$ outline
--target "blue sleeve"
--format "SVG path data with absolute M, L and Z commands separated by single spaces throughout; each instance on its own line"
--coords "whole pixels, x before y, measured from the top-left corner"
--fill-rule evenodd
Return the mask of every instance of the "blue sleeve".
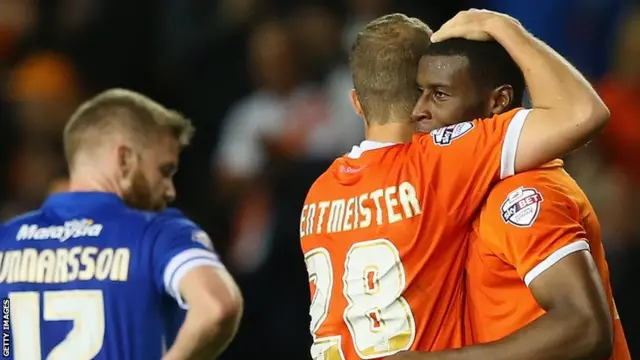
M 211 241 L 206 233 L 191 221 L 183 217 L 165 217 L 161 216 L 155 220 L 155 226 L 150 234 L 153 238 L 152 261 L 155 282 L 159 291 L 167 293 L 175 299 L 181 307 L 186 309 L 186 305 L 179 292 L 179 283 L 183 276 L 190 270 L 196 267 L 203 266 L 224 267 L 213 248 Z

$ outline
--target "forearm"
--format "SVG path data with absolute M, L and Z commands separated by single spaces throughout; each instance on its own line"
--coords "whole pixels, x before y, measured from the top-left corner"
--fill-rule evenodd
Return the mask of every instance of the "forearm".
M 606 339 L 602 339 L 600 334 L 589 322 L 571 318 L 562 313 L 549 312 L 539 318 L 525 327 L 510 335 L 498 341 L 470 346 L 458 349 L 426 354 L 425 360 L 480 360 L 484 359 L 501 360 L 551 360 L 608 359 L 610 354 Z
M 167 352 L 162 360 L 180 360 L 215 359 L 223 352 L 236 334 L 240 316 L 238 316 L 224 320 L 209 322 L 196 314 L 188 313 L 186 318 L 178 333 L 175 343 Z
M 597 105 L 602 104 L 600 99 L 587 80 L 567 61 L 559 54 L 550 47 L 530 34 L 518 23 L 510 19 L 508 20 L 495 20 L 487 23 L 487 32 L 499 42 L 507 51 L 518 65 L 522 71 L 531 95 L 533 107 L 549 109 L 565 107 L 569 108 L 575 105 L 585 106 L 589 104 Z

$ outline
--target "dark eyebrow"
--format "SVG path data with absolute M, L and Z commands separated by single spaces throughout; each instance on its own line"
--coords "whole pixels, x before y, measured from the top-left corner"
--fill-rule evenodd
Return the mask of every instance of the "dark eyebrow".
M 439 83 L 435 82 L 427 82 L 426 86 L 432 88 L 436 88 L 438 87 L 443 88 L 447 88 L 451 86 L 448 84 Z

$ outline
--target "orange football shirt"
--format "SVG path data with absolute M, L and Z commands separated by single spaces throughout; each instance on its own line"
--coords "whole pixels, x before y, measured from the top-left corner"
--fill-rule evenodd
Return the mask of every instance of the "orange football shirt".
M 415 135 L 411 143 L 399 144 L 365 141 L 343 157 L 338 158 L 316 181 L 310 189 L 301 214 L 300 228 L 301 246 L 305 256 L 312 296 L 310 329 L 314 340 L 311 350 L 312 358 L 328 360 L 377 359 L 408 349 L 435 350 L 461 346 L 463 341 L 462 313 L 464 309 L 463 280 L 467 243 L 473 218 L 493 183 L 514 173 L 515 151 L 528 110 L 517 109 L 490 119 L 461 123 L 426 134 Z
M 562 161 L 557 160 L 540 169 L 522 173 L 498 183 L 491 191 L 486 203 L 474 225 L 474 234 L 471 238 L 467 268 L 467 312 L 469 319 L 471 343 L 483 343 L 500 339 L 527 325 L 545 313 L 527 287 L 537 276 L 569 254 L 589 249 L 605 286 L 614 325 L 614 360 L 628 360 L 630 356 L 624 334 L 613 298 L 598 219 L 586 196 L 574 180 L 562 168 Z

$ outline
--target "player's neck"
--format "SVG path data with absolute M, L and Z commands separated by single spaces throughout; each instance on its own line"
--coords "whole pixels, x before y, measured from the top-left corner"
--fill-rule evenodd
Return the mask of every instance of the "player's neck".
M 106 192 L 115 194 L 121 197 L 121 192 L 119 187 L 112 181 L 108 179 L 95 176 L 87 176 L 80 173 L 74 173 L 70 176 L 69 187 L 69 192 Z
M 415 127 L 412 123 L 402 122 L 391 122 L 383 124 L 371 124 L 365 128 L 365 140 L 380 142 L 403 143 L 410 142 L 415 131 Z

